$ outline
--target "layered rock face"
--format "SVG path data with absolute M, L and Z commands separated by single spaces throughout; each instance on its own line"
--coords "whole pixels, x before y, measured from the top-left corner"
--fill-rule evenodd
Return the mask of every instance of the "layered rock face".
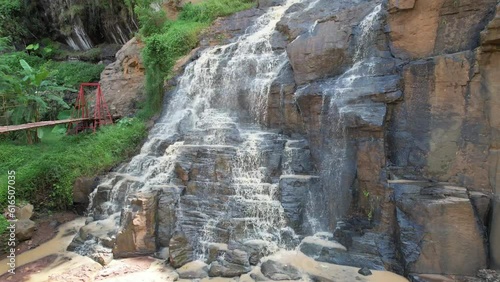
M 223 276 L 234 277 L 249 272 L 262 257 L 281 248 L 294 248 L 319 261 L 377 269 L 386 269 L 407 275 L 416 281 L 451 275 L 456 278 L 476 275 L 478 270 L 499 265 L 499 238 L 498 199 L 491 204 L 497 189 L 498 97 L 498 19 L 495 15 L 496 1 L 435 1 L 419 0 L 361 1 L 310 1 L 290 0 L 286 1 L 259 1 L 259 8 L 220 21 L 208 34 L 247 33 L 236 37 L 225 36 L 225 45 L 208 47 L 218 43 L 206 38 L 178 82 L 177 89 L 168 95 L 169 103 L 138 156 L 115 172 L 94 191 L 90 209 L 92 220 L 75 241 L 72 247 L 86 254 L 110 254 L 119 257 L 169 252 L 169 261 L 176 268 L 198 259 L 205 263 L 194 262 L 198 271 L 179 270 L 187 277 Z
M 140 53 L 143 47 L 143 43 L 139 41 L 134 37 L 123 46 L 116 54 L 116 61 L 106 66 L 101 76 L 100 84 L 105 95 L 106 101 L 110 109 L 111 114 L 124 117 L 133 114 L 144 97 L 144 92 L 145 70 Z
M 52 1 L 43 0 L 39 1 L 35 1 L 29 5 L 37 14 L 41 15 L 41 19 L 46 28 L 44 31 L 49 37 L 63 41 L 74 50 L 87 50 L 101 43 L 106 43 L 125 44 L 128 40 L 132 38 L 133 34 L 138 28 L 133 11 L 121 1 L 108 3 L 96 1 L 81 0 L 57 1 Z

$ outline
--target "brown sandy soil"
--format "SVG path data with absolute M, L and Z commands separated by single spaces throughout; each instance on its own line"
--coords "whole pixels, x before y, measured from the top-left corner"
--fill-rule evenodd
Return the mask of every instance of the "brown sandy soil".
M 42 215 L 36 216 L 33 220 L 36 224 L 36 230 L 31 240 L 24 241 L 17 244 L 16 249 L 16 254 L 18 255 L 23 253 L 29 250 L 37 247 L 53 238 L 57 233 L 57 228 L 62 224 L 73 220 L 79 216 L 73 212 L 65 211 L 64 212 L 60 212 L 49 215 Z M 0 260 L 5 259 L 7 254 L 4 249 L 0 249 Z

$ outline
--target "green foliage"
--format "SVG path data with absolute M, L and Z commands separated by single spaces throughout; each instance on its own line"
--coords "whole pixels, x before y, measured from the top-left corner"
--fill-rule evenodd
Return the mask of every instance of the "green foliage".
M 53 140 L 33 145 L 16 145 L 11 142 L 0 142 L 0 171 L 16 170 L 16 183 L 17 199 L 27 201 L 36 205 L 37 209 L 64 209 L 72 204 L 72 186 L 75 180 L 82 175 L 91 176 L 104 172 L 131 155 L 146 135 L 146 128 L 142 121 L 135 119 L 128 119 L 114 126 L 105 126 L 95 134 L 91 134 L 72 136 L 65 136 L 59 140 Z M 4 172 L 0 177 L 0 210 L 6 206 L 7 176 Z
M 141 25 L 141 34 L 145 42 L 145 47 L 142 54 L 146 68 L 146 87 L 147 101 L 142 114 L 149 116 L 161 109 L 163 94 L 164 90 L 163 86 L 165 78 L 169 76 L 172 68 L 177 60 L 198 45 L 198 36 L 202 30 L 218 17 L 223 16 L 252 7 L 255 3 L 251 0 L 208 0 L 198 4 L 186 4 L 179 15 L 179 19 L 175 21 L 170 21 L 166 20 L 164 15 L 154 13 L 164 13 L 161 11 L 154 11 L 150 6 L 153 0 L 143 0 L 138 5 L 136 2 L 135 10 L 138 15 Z
M 39 121 L 42 116 L 52 107 L 61 106 L 59 107 L 68 108 L 68 106 L 61 98 L 62 92 L 69 89 L 58 86 L 49 79 L 50 72 L 44 67 L 35 69 L 28 64 L 24 59 L 19 59 L 22 70 L 18 74 L 21 76 L 3 74 L 0 83 L 0 96 L 4 102 L 2 111 L 7 115 L 12 123 L 19 124 Z M 36 142 L 37 140 L 36 136 L 32 136 L 32 132 L 27 130 L 27 139 L 29 143 Z
M 56 62 L 52 61 L 47 63 L 47 68 L 52 70 L 50 76 L 56 84 L 74 88 L 78 87 L 80 83 L 87 82 L 95 82 L 100 80 L 100 75 L 105 67 L 103 64 L 98 65 L 84 62 Z
M 230 15 L 230 14 L 253 7 L 254 3 L 250 0 L 208 0 L 196 5 L 189 3 L 185 5 L 181 13 L 179 18 L 182 20 L 193 21 L 205 23 L 209 23 L 218 17 Z
M 10 53 L 0 54 L 0 66 L 10 69 L 8 73 L 12 75 L 17 74 L 22 71 L 22 67 L 19 63 L 20 60 L 25 60 L 28 64 L 34 68 L 39 68 L 47 61 L 37 56 L 31 56 L 24 52 L 12 52 Z
M 7 236 L 3 236 L 7 231 L 7 227 L 9 226 L 9 222 L 7 220 L 4 215 L 0 215 L 0 250 L 3 251 L 5 250 L 8 245 L 8 238 Z
M 197 45 L 198 41 L 198 34 L 205 25 L 195 22 L 176 21 L 165 33 L 152 35 L 146 39 L 146 47 L 144 48 L 143 55 L 144 61 L 146 66 L 156 66 L 160 72 L 164 74 L 168 73 L 175 63 L 178 58 L 187 53 Z
M 40 48 L 40 44 L 38 43 L 34 44 L 29 44 L 26 48 L 26 50 L 31 51 L 36 51 Z
M 0 54 L 6 53 L 9 52 L 13 52 L 15 49 L 13 45 L 12 44 L 12 39 L 9 37 L 0 37 Z
M 134 10 L 138 17 L 141 28 L 140 29 L 140 33 L 144 36 L 149 36 L 153 34 L 160 33 L 163 29 L 165 25 L 168 21 L 166 14 L 163 10 L 154 10 L 147 6 L 137 6 Z
M 21 21 L 23 8 L 21 0 L 0 0 L 0 37 L 10 37 L 14 39 L 18 39 L 26 34 L 27 30 Z

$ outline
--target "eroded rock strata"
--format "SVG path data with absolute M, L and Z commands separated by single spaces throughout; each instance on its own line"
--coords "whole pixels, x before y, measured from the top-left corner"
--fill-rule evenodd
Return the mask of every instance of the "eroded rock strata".
M 499 6 L 496 0 L 469 1 L 465 0 L 313 1 L 259 1 L 258 7 L 218 21 L 206 34 L 200 47 L 177 67 L 185 72 L 177 79 L 177 89 L 167 94 L 168 104 L 139 155 L 104 179 L 92 194 L 89 222 L 70 247 L 86 255 L 108 254 L 117 257 L 148 255 L 167 256 L 171 266 L 196 265 L 196 270 L 180 269 L 183 277 L 237 277 L 251 271 L 261 258 L 282 249 L 297 249 L 318 261 L 397 272 L 418 281 L 448 276 L 458 280 L 476 276 L 480 269 L 500 266 L 498 202 L 499 146 L 500 61 Z M 269 260 L 261 274 L 270 279 L 278 278 L 295 279 L 297 270 Z

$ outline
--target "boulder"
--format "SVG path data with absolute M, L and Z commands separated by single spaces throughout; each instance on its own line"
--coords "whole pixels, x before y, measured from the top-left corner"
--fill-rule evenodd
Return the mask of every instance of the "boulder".
M 21 206 L 17 207 L 16 206 L 15 214 L 15 218 L 19 220 L 30 220 L 33 215 L 34 206 L 28 203 Z
M 96 178 L 94 177 L 80 177 L 75 180 L 75 182 L 73 185 L 73 201 L 76 205 L 77 204 L 85 205 L 85 209 L 89 202 L 89 196 L 92 192 L 96 186 Z
M 368 268 L 364 267 L 360 269 L 359 268 L 358 273 L 364 276 L 368 276 L 372 275 L 372 273 Z
M 269 254 L 270 253 L 269 246 L 269 242 L 262 240 L 250 240 L 245 242 L 244 243 L 242 247 L 248 254 L 249 256 L 249 261 L 251 265 L 257 265 L 260 261 L 261 258 Z
M 120 230 L 116 236 L 116 243 L 113 250 L 115 258 L 144 255 L 152 255 L 156 250 L 156 232 L 157 216 L 158 196 L 158 192 L 139 192 L 134 195 L 129 196 L 129 203 L 122 213 L 121 224 Z
M 327 253 L 341 252 L 345 252 L 348 250 L 344 246 L 339 243 L 335 241 L 329 241 L 317 236 L 309 236 L 304 238 L 301 243 L 299 247 L 300 251 L 309 256 L 315 258 L 319 258 L 322 254 Z
M 184 279 L 199 279 L 203 278 L 208 277 L 208 265 L 201 261 L 196 261 L 190 262 L 181 267 L 176 270 L 179 275 L 179 278 Z
M 291 265 L 280 263 L 279 261 L 271 260 L 267 260 L 261 264 L 261 271 L 264 276 L 272 280 L 278 281 L 283 280 L 297 280 L 301 279 L 302 275 L 300 273 L 298 269 Z
M 385 268 L 382 260 L 377 253 L 376 255 L 367 253 L 349 252 L 346 247 L 336 241 L 315 235 L 304 238 L 304 239 L 299 246 L 299 250 L 306 255 L 316 260 L 317 261 L 331 263 L 341 265 L 357 267 L 366 267 L 377 270 L 384 270 Z
M 237 249 L 233 249 L 235 250 L 229 250 L 225 253 L 224 260 L 228 262 L 245 266 L 249 266 L 249 257 L 247 252 Z
M 184 265 L 189 262 L 193 261 L 194 259 L 193 247 L 183 233 L 177 233 L 171 238 L 169 247 L 170 255 L 170 263 L 174 268 L 178 268 Z
M 209 243 L 207 247 L 208 251 L 208 256 L 206 262 L 209 264 L 215 261 L 221 257 L 225 255 L 228 250 L 228 246 L 227 244 L 217 243 Z
M 16 226 L 15 233 L 16 239 L 19 241 L 25 241 L 31 239 L 34 233 L 36 228 L 36 223 L 28 219 L 23 219 L 21 220 L 17 220 L 15 223 L 15 228 Z
M 485 235 L 477 219 L 472 205 L 468 197 L 466 189 L 450 185 L 437 183 L 395 181 L 390 184 L 394 189 L 397 209 L 398 235 L 406 271 L 413 273 L 424 273 L 465 275 L 474 276 L 479 269 L 487 268 L 487 253 L 484 243 Z
M 104 266 L 108 265 L 113 259 L 113 253 L 109 252 L 98 252 L 91 255 L 91 258 L 100 264 Z
M 249 265 L 247 266 L 228 262 L 224 260 L 214 261 L 210 266 L 209 275 L 211 277 L 236 277 L 249 272 L 251 271 L 251 267 Z

